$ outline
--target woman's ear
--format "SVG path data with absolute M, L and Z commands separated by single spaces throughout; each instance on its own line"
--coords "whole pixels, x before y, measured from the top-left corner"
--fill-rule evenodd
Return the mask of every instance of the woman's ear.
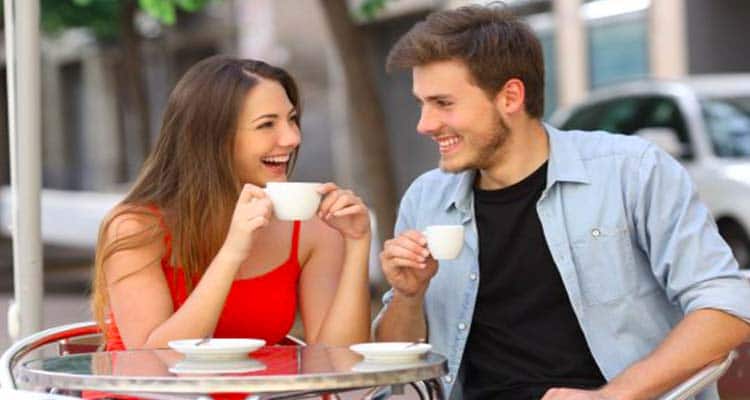
M 525 87 L 523 82 L 519 79 L 515 78 L 511 78 L 506 82 L 498 93 L 495 98 L 495 105 L 499 112 L 503 114 L 513 114 L 524 110 L 525 96 Z

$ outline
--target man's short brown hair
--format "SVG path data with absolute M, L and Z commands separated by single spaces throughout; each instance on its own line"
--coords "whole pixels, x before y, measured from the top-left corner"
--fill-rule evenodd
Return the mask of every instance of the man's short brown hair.
M 544 108 L 544 68 L 541 44 L 528 25 L 521 21 L 503 6 L 483 6 L 473 5 L 450 10 L 445 10 L 434 12 L 399 39 L 388 55 L 386 66 L 388 71 L 398 68 L 411 68 L 435 62 L 455 59 L 465 62 L 475 83 L 492 99 L 509 79 L 516 78 L 521 80 L 525 87 L 525 109 L 531 117 L 541 118 Z

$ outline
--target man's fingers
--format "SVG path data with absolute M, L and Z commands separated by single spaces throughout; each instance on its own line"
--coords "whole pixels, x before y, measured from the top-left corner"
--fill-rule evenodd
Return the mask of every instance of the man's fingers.
M 387 264 L 390 263 L 392 267 L 397 268 L 403 268 L 424 269 L 426 268 L 426 264 L 415 261 L 410 259 L 399 257 L 392 257 Z
M 414 254 L 416 257 L 420 257 L 425 258 L 429 256 L 429 252 L 423 245 L 405 237 L 401 237 L 386 241 L 384 245 L 384 250 L 388 250 L 398 248 L 402 248 L 407 250 Z
M 423 246 L 427 244 L 426 238 L 424 236 L 421 232 L 414 230 L 409 230 L 404 232 L 399 236 L 407 238 L 412 241 Z
M 387 247 L 384 247 L 384 254 L 386 258 L 402 258 L 412 260 L 417 262 L 424 263 L 427 257 L 420 251 L 415 251 L 406 247 L 401 246 L 397 244 L 391 244 Z

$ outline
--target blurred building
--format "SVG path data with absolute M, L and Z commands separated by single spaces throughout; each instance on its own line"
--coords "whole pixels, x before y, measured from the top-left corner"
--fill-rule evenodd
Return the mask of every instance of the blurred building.
M 133 179 L 144 158 L 137 139 L 134 106 L 124 100 L 123 92 L 127 84 L 123 81 L 124 55 L 116 43 L 97 41 L 91 33 L 83 29 L 69 29 L 58 35 L 43 35 L 41 55 L 42 63 L 42 117 L 43 184 L 45 188 L 76 190 L 111 191 L 120 189 L 120 185 Z M 144 62 L 142 66 L 150 111 L 149 129 L 154 139 L 159 128 L 161 113 L 170 89 L 182 73 L 192 64 L 203 57 L 220 52 L 233 52 L 235 48 L 234 20 L 230 18 L 231 8 L 227 5 L 216 5 L 199 14 L 181 14 L 174 28 L 162 29 L 157 22 L 141 14 L 135 24 L 142 38 L 141 55 Z M 9 184 L 7 123 L 3 122 L 0 134 L 0 184 Z M 2 55 L 2 84 L 0 90 L 2 117 L 6 122 L 7 100 L 3 48 Z
M 547 64 L 546 115 L 587 95 L 588 90 L 625 80 L 644 77 L 677 77 L 687 74 L 750 71 L 744 38 L 744 23 L 750 19 L 750 1 L 735 0 L 508 0 L 506 4 L 528 21 L 541 39 Z M 227 0 L 215 3 L 202 13 L 179 16 L 177 27 L 165 29 L 143 18 L 138 25 L 145 42 L 142 51 L 147 82 L 152 138 L 156 136 L 167 95 L 180 75 L 194 62 L 206 56 L 221 52 L 262 59 L 288 68 L 300 83 L 304 109 L 303 122 L 304 142 L 294 179 L 304 180 L 342 179 L 359 155 L 346 151 L 346 120 L 349 108 L 340 58 L 318 0 Z M 117 48 L 94 41 L 88 33 L 71 30 L 58 37 L 43 39 L 43 181 L 46 188 L 105 191 L 120 188 L 133 179 L 143 158 L 134 131 L 136 123 L 132 107 L 121 100 L 122 83 L 116 78 L 123 59 Z M 411 93 L 411 75 L 409 70 L 386 74 L 383 66 L 389 49 L 400 36 L 432 10 L 488 1 L 452 0 L 390 0 L 374 19 L 357 22 L 365 41 L 357 56 L 366 59 L 373 79 L 385 114 L 385 125 L 389 146 L 388 156 L 393 168 L 393 177 L 399 197 L 415 177 L 436 165 L 437 155 L 431 142 L 414 133 L 419 111 Z M 0 185 L 8 182 L 7 129 L 0 131 Z M 5 113 L 5 79 L 0 80 L 0 113 Z M 363 0 L 347 0 L 354 15 Z

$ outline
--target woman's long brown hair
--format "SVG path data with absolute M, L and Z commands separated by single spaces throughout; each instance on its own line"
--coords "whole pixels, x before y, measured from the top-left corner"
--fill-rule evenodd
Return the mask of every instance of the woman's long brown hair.
M 187 71 L 170 94 L 157 143 L 145 162 L 133 187 L 120 204 L 105 218 L 100 227 L 95 261 L 91 300 L 93 316 L 106 335 L 106 311 L 108 307 L 107 281 L 103 265 L 114 253 L 140 247 L 158 240 L 163 241 L 167 232 L 172 236 L 170 265 L 179 266 L 190 291 L 194 277 L 203 273 L 220 248 L 227 233 L 233 210 L 241 188 L 241 184 L 233 167 L 233 144 L 240 111 L 246 96 L 260 79 L 269 79 L 280 83 L 300 117 L 301 111 L 297 86 L 293 79 L 286 71 L 260 61 L 214 56 L 201 61 Z M 123 215 L 128 216 L 138 215 L 151 222 L 140 232 L 111 240 L 110 226 L 114 220 Z M 295 150 L 287 172 L 291 172 L 297 154 Z

